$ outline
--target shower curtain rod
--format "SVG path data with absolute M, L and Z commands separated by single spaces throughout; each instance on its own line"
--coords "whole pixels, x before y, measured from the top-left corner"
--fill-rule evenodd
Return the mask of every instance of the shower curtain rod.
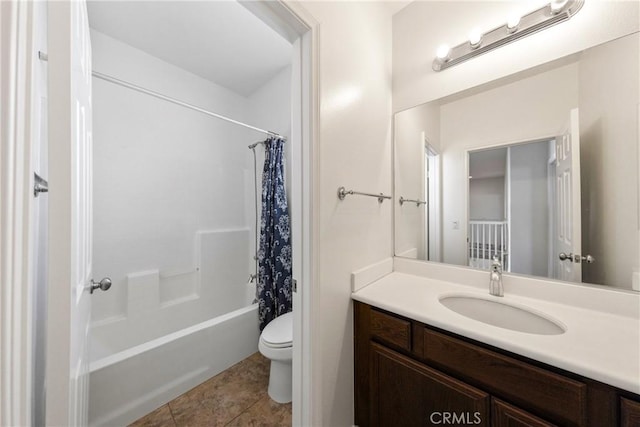
M 286 140 L 286 137 L 272 131 L 265 130 L 213 112 L 162 94 L 105 74 L 96 71 L 92 71 L 92 75 L 97 78 L 149 95 L 195 111 L 232 123 L 272 136 Z M 42 52 L 38 52 L 39 60 L 48 61 L 48 55 Z

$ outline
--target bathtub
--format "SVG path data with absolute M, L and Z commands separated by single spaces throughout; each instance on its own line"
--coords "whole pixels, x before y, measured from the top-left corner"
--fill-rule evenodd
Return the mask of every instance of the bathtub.
M 89 422 L 90 426 L 125 426 L 256 352 L 259 337 L 257 303 L 185 328 L 93 361 L 90 367 L 90 389 Z

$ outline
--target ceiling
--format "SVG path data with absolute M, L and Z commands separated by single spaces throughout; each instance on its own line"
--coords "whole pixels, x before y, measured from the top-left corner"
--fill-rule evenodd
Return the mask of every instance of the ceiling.
M 92 28 L 172 64 L 229 89 L 244 96 L 248 96 L 267 82 L 291 62 L 292 45 L 236 1 L 88 1 L 89 21 Z

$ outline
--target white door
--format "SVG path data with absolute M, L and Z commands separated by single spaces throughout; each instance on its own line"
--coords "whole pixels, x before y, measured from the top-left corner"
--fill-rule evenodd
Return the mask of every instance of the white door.
M 48 2 L 49 49 L 48 53 L 49 81 L 49 202 L 50 211 L 49 232 L 49 299 L 48 308 L 46 417 L 47 425 L 83 426 L 88 424 L 88 338 L 91 309 L 90 293 L 92 249 L 92 198 L 92 164 L 91 51 L 86 5 L 84 1 Z
M 423 144 L 425 148 L 425 182 L 424 201 L 426 202 L 423 206 L 425 233 L 425 260 L 432 261 L 440 261 L 439 240 L 439 211 L 440 207 L 439 186 L 440 179 L 439 164 L 439 154 L 428 142 L 423 133 Z
M 568 281 L 581 282 L 582 278 L 581 253 L 581 198 L 580 165 L 579 116 L 579 112 L 577 108 L 570 111 L 570 115 L 567 122 L 562 130 L 561 135 L 556 138 L 556 171 L 555 175 L 556 197 L 556 213 L 555 217 L 556 225 L 555 260 L 556 264 L 555 273 L 555 278 Z

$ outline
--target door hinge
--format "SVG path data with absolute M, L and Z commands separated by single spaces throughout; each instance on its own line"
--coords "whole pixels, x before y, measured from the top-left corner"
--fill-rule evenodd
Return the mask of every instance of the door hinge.
M 297 292 L 297 280 L 295 279 L 293 279 L 293 292 Z
M 38 197 L 40 193 L 47 193 L 49 190 L 48 186 L 48 182 L 41 177 L 36 173 L 34 173 L 34 189 L 33 191 L 34 197 Z

